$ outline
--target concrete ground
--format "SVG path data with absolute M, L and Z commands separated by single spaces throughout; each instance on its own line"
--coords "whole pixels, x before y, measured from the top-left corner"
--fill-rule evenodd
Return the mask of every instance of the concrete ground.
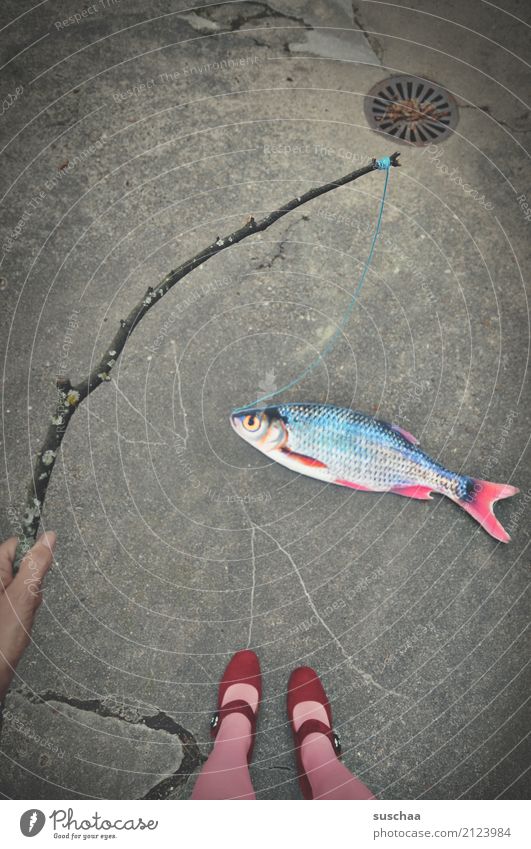
M 458 129 L 434 151 L 400 145 L 403 168 L 392 171 L 382 234 L 360 301 L 335 351 L 283 400 L 328 401 L 375 413 L 416 433 L 426 450 L 456 471 L 520 486 L 522 493 L 496 509 L 513 542 L 499 545 L 462 511 L 444 498 L 425 503 L 326 486 L 270 463 L 237 437 L 228 424 L 229 410 L 288 382 L 316 355 L 341 319 L 369 248 L 384 176 L 376 173 L 300 208 L 264 233 L 224 252 L 184 279 L 141 323 L 107 382 L 78 411 L 67 432 L 46 501 L 42 526 L 58 531 L 57 557 L 33 636 L 5 705 L 0 792 L 12 798 L 186 798 L 209 747 L 209 721 L 222 668 L 235 650 L 249 645 L 260 654 L 265 692 L 251 776 L 259 799 L 300 798 L 284 704 L 287 676 L 297 664 L 318 669 L 330 696 L 346 764 L 382 798 L 520 798 L 526 794 L 525 639 L 530 505 L 527 361 L 530 337 L 525 281 L 529 260 L 528 67 L 530 9 L 522 0 L 498 3 L 415 0 L 407 6 L 372 2 L 274 0 L 189 7 L 178 0 L 31 3 L 9 0 L 2 4 L 3 116 L 1 312 L 3 377 L 3 537 L 14 532 L 31 466 L 52 404 L 57 373 L 80 379 L 107 344 L 120 320 L 147 288 L 204 245 L 307 190 L 395 150 L 398 144 L 367 127 L 363 97 L 377 81 L 400 71 L 432 79 L 452 92 L 460 108 Z

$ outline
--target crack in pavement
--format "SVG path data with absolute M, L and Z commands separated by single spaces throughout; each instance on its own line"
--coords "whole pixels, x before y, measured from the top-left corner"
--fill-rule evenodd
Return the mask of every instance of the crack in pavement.
M 287 557 L 292 566 L 302 588 L 305 596 L 312 611 L 322 626 L 327 632 L 340 651 L 352 670 L 361 677 L 365 684 L 372 686 L 386 694 L 401 698 L 405 698 L 404 694 L 383 687 L 370 673 L 354 664 L 352 658 L 345 649 L 341 642 L 319 613 L 308 590 L 307 589 L 299 569 L 290 553 L 267 531 L 259 526 L 255 526 L 273 541 L 281 552 Z
M 144 422 L 146 426 L 152 428 L 160 440 L 163 440 L 163 436 L 152 423 L 131 401 L 125 393 L 120 387 L 114 378 L 111 378 L 111 384 L 114 388 L 117 394 L 121 396 L 135 413 L 137 413 Z M 162 425 L 174 436 L 178 436 L 170 428 L 165 425 Z
M 303 220 L 308 220 L 307 216 L 303 216 L 285 227 L 283 237 L 278 242 L 278 246 L 272 257 L 268 260 L 264 260 L 255 267 L 255 270 L 270 269 L 272 268 L 276 260 L 285 258 L 285 254 L 287 247 L 292 242 L 289 238 L 291 231 Z M 264 246 L 264 241 L 260 243 Z
M 203 764 L 206 759 L 201 753 L 197 742 L 191 732 L 178 723 L 169 715 L 155 707 L 156 713 L 140 716 L 138 720 L 131 719 L 105 705 L 101 699 L 82 699 L 68 696 L 52 690 L 48 690 L 41 693 L 29 692 L 23 689 L 16 688 L 11 691 L 35 704 L 46 704 L 50 702 L 55 702 L 68 705 L 82 711 L 94 713 L 105 718 L 113 718 L 129 724 L 141 726 L 157 731 L 162 731 L 178 737 L 182 746 L 183 756 L 178 769 L 171 775 L 159 782 L 141 798 L 146 799 L 162 800 L 170 798 L 178 788 L 183 786 L 196 769 Z
M 250 616 L 248 632 L 248 637 L 246 647 L 248 649 L 250 648 L 252 640 L 252 631 L 254 619 L 254 603 L 256 584 L 256 558 L 255 545 L 256 529 L 254 525 L 251 526 L 251 543 L 252 565 L 252 582 L 250 604 Z
M 111 425 L 110 425 L 101 417 L 88 407 L 87 408 L 87 413 L 103 425 L 105 429 L 115 434 L 119 440 L 126 444 L 135 445 L 162 446 L 167 446 L 166 442 L 151 441 L 132 439 L 127 438 Z
M 223 4 L 213 7 L 201 8 L 179 16 L 195 30 L 205 32 L 238 32 L 258 46 L 272 49 L 270 42 L 256 33 L 260 29 L 268 31 L 268 26 L 259 25 L 261 21 L 274 20 L 277 25 L 270 28 L 270 32 L 285 29 L 286 35 L 279 46 L 289 56 L 299 55 L 306 50 L 312 55 L 328 58 L 352 59 L 352 36 L 359 36 L 364 60 L 373 60 L 378 64 L 383 64 L 384 49 L 380 41 L 364 27 L 358 7 L 353 2 L 351 6 L 347 0 L 328 10 L 325 27 L 310 5 L 305 11 L 306 18 L 283 9 L 280 4 L 261 2 L 250 2 L 246 4 Z M 305 41 L 292 40 L 290 29 L 305 35 Z M 291 26 L 281 26 L 284 21 L 292 22 Z
M 277 259 L 284 259 L 285 240 L 286 239 L 279 241 L 279 245 L 275 253 L 269 260 L 265 260 L 261 262 L 256 266 L 256 270 L 271 269 L 273 265 Z
M 222 32 L 225 26 L 227 32 L 240 32 L 258 46 L 271 47 L 266 41 L 262 40 L 244 29 L 244 25 L 263 19 L 272 18 L 278 20 L 287 20 L 300 25 L 291 29 L 313 30 L 313 26 L 300 17 L 274 8 L 264 2 L 251 2 L 235 8 L 233 4 L 221 4 L 217 6 L 194 10 L 193 19 L 187 20 L 185 15 L 179 16 L 196 30 L 201 30 L 201 20 L 205 21 L 203 31 L 212 32 L 212 25 L 217 24 Z M 285 40 L 283 47 L 286 52 L 290 52 L 290 42 Z M 223 21 L 224 14 L 229 13 Z
M 227 24 L 229 31 L 240 31 L 244 25 L 260 18 L 280 18 L 292 21 L 302 26 L 307 29 L 313 29 L 312 25 L 308 23 L 301 17 L 282 11 L 276 10 L 268 4 L 264 2 L 252 2 L 243 7 L 239 7 L 235 9 L 233 4 L 221 4 L 217 6 L 203 9 L 196 13 L 197 17 L 203 18 L 207 21 L 211 22 L 220 23 L 216 18 L 217 14 L 225 12 L 234 12 L 234 16 L 229 18 Z M 254 7 L 258 10 L 253 13 L 249 7 Z
M 264 529 L 253 520 L 245 505 L 242 503 L 242 509 L 249 522 L 251 530 L 257 530 L 261 532 L 266 536 L 277 546 L 278 550 L 287 557 L 298 579 L 310 608 L 317 619 L 337 646 L 350 667 L 366 684 L 374 687 L 382 692 L 386 695 L 391 695 L 402 699 L 408 697 L 403 694 L 396 691 L 385 688 L 369 673 L 365 670 L 355 665 L 351 657 L 347 652 L 338 638 L 319 613 L 311 596 L 305 584 L 301 573 L 292 556 L 271 533 Z M 231 481 L 225 479 L 231 489 L 235 491 L 234 487 Z

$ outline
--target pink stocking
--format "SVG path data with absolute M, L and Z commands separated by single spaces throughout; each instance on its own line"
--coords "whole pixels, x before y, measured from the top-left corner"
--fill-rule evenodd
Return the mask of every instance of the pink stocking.
M 251 800 L 256 798 L 251 781 L 248 766 L 247 757 L 251 741 L 251 726 L 249 720 L 242 713 L 227 714 L 222 720 L 215 740 L 214 747 L 197 780 L 191 798 L 197 800 L 244 799 Z M 245 684 L 237 684 L 228 688 L 222 704 L 239 699 L 247 701 L 255 713 L 257 706 L 257 692 L 255 688 Z
M 323 800 L 367 800 L 375 798 L 371 791 L 344 766 L 338 759 L 330 741 L 323 733 L 310 733 L 303 741 L 301 749 L 301 758 L 307 776 L 312 788 L 313 798 Z M 307 719 L 314 718 L 329 726 L 328 717 L 322 705 L 316 702 L 301 702 L 296 707 L 294 713 L 294 723 L 297 730 Z
M 303 742 L 301 750 L 301 756 L 304 767 L 312 788 L 314 799 L 327 800 L 367 800 L 375 798 L 371 791 L 338 760 L 330 741 L 324 734 L 312 733 L 307 736 Z

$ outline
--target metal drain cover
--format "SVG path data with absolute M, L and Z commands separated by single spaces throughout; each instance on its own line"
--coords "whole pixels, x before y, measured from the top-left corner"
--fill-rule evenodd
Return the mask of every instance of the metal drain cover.
M 458 122 L 458 108 L 454 99 L 447 91 L 436 84 L 413 76 L 396 76 L 385 79 L 371 88 L 364 101 L 365 113 L 370 126 L 399 140 L 418 146 L 437 143 L 446 139 L 456 127 Z

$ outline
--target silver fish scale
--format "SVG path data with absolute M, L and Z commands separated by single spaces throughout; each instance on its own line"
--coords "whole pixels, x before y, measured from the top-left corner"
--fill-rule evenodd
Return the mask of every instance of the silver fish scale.
M 447 470 L 385 422 L 362 413 L 332 405 L 308 404 L 284 404 L 277 407 L 278 412 L 287 425 L 289 434 L 288 443 L 290 450 L 309 456 L 326 464 L 333 478 L 357 483 L 377 491 L 384 491 L 393 487 L 416 485 L 426 486 L 455 498 L 463 498 L 466 494 L 470 479 Z

